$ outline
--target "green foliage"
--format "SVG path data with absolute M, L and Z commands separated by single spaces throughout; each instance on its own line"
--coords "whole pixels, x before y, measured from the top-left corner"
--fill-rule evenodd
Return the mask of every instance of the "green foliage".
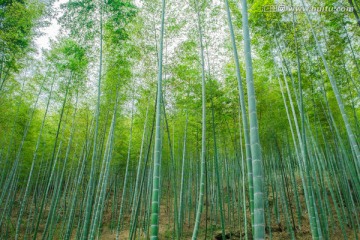
M 215 236 L 221 219 L 222 235 L 239 231 L 250 239 L 252 202 L 263 189 L 266 236 L 273 230 L 281 227 L 282 232 L 272 232 L 272 238 L 288 239 L 303 236 L 310 239 L 308 216 L 312 216 L 312 234 L 327 239 L 335 238 L 350 239 L 359 231 L 358 215 L 360 190 L 359 167 L 354 149 L 360 137 L 359 32 L 352 12 L 311 12 L 313 34 L 305 12 L 263 12 L 263 6 L 278 4 L 291 5 L 291 1 L 249 1 L 249 35 L 245 39 L 240 1 L 228 0 L 233 24 L 233 39 L 229 30 L 225 1 L 166 1 L 163 33 L 159 36 L 161 1 L 101 0 L 72 0 L 60 5 L 64 14 L 57 17 L 62 27 L 59 35 L 37 60 L 32 57 L 32 41 L 39 30 L 39 19 L 49 19 L 41 0 L 4 0 L 0 5 L 0 239 L 13 239 L 14 231 L 22 238 L 41 237 L 45 239 L 65 238 L 87 239 L 125 237 L 149 238 L 152 201 L 154 208 L 154 238 L 178 239 L 190 237 L 195 215 L 199 210 L 198 238 Z M 251 194 L 252 152 L 260 156 L 259 141 L 263 158 L 264 177 L 259 178 L 262 169 L 257 166 L 257 194 Z M 310 2 L 334 7 L 341 2 L 332 0 L 325 3 Z M 197 19 L 201 22 L 203 42 L 201 49 Z M 36 231 L 31 222 L 35 219 L 39 228 L 46 226 L 46 231 Z M 246 139 L 252 130 L 252 149 Z M 253 79 L 246 85 L 246 77 L 253 72 Z M 194 3 L 198 4 L 199 20 L 194 9 Z M 250 120 L 253 127 L 246 129 L 245 122 Z M 159 81 L 162 85 L 162 92 L 156 92 Z M 256 133 L 255 113 L 258 121 L 258 137 Z M 15 231 L 13 218 L 19 220 Z M 236 48 L 239 64 L 234 61 Z M 339 98 L 345 107 L 339 108 Z M 202 115 L 202 106 L 208 111 Z M 262 188 L 259 179 L 265 181 Z M 200 193 L 204 194 L 198 203 Z
M 85 48 L 81 46 L 73 40 L 69 38 L 65 38 L 54 44 L 50 53 L 48 57 L 48 60 L 53 62 L 58 71 L 60 72 L 68 70 L 68 71 L 81 74 L 85 71 L 88 63 L 88 61 L 86 57 L 86 53 Z
M 109 15 L 106 21 L 105 26 L 105 30 L 110 32 L 109 37 L 110 41 L 114 44 L 120 44 L 124 40 L 128 38 L 128 34 L 126 30 L 126 25 L 133 20 L 132 19 L 136 14 L 137 10 L 135 6 L 129 2 L 121 0 L 110 0 L 106 2 L 105 10 Z
M 17 72 L 22 67 L 21 60 L 32 50 L 31 43 L 35 35 L 34 27 L 38 25 L 38 21 L 45 9 L 45 5 L 37 1 L 28 0 L 22 1 L 12 1 L 8 0 L 0 2 L 0 93 L 3 88 L 4 84 L 7 79 L 13 72 Z

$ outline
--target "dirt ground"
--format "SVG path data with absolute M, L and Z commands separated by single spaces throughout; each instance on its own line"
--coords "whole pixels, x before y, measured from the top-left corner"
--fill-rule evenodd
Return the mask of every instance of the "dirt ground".
M 268 217 L 266 220 L 266 239 L 282 240 L 291 239 L 287 226 L 285 217 L 280 209 L 280 223 L 276 223 L 276 218 L 274 213 L 275 199 L 270 193 L 268 197 L 268 202 L 271 213 L 271 226 L 268 226 Z M 160 213 L 160 220 L 159 239 L 174 239 L 173 233 L 174 221 L 173 223 L 174 210 L 172 204 L 172 200 L 164 196 L 161 204 Z M 303 191 L 299 191 L 299 198 L 301 205 L 303 211 L 301 215 L 301 226 L 299 225 L 296 212 L 295 200 L 290 198 L 290 203 L 294 220 L 295 229 L 294 227 L 295 238 L 301 240 L 312 240 L 308 214 L 304 210 L 306 209 Z M 204 205 L 202 219 L 198 236 L 198 239 L 209 239 L 213 240 L 222 239 L 221 234 L 221 230 L 219 220 L 219 216 L 217 217 L 218 221 L 216 226 L 212 226 L 212 220 L 210 211 L 211 205 Z M 235 212 L 233 222 L 226 221 L 226 239 L 245 239 L 245 231 L 238 226 L 243 227 L 243 214 Z M 110 197 L 103 216 L 103 226 L 99 239 L 110 240 L 116 239 L 116 231 L 110 228 L 112 218 L 111 215 L 111 201 L 112 197 Z M 332 219 L 328 219 L 329 225 L 329 240 L 343 240 L 344 238 L 336 214 L 334 204 L 329 197 L 329 201 L 333 215 Z M 119 239 L 124 240 L 128 239 L 129 233 L 130 211 L 125 210 L 124 215 L 122 228 L 119 234 Z M 186 221 L 183 227 L 183 233 L 181 239 L 191 239 L 193 228 L 194 214 L 191 214 L 190 224 Z M 355 233 L 349 225 L 345 225 L 346 234 L 349 240 L 356 239 L 360 239 L 360 232 Z M 42 234 L 44 230 L 44 224 L 41 224 L 37 235 L 37 239 L 42 239 Z M 138 228 L 136 239 L 147 239 L 142 232 Z M 250 225 L 247 229 L 248 235 L 248 239 L 252 239 Z M 75 239 L 76 230 L 74 226 L 72 239 Z M 228 214 L 230 210 L 225 206 L 224 213 Z M 46 222 L 46 216 L 49 209 L 46 207 L 44 219 Z M 247 211 L 247 220 L 250 221 L 250 215 Z M 59 221 L 58 225 L 60 229 L 63 223 Z M 206 207 L 208 209 L 207 222 L 206 219 Z M 283 208 L 280 202 L 279 209 Z M 26 224 L 23 224 L 24 232 Z M 53 239 L 61 239 L 58 236 Z M 13 221 L 16 222 L 15 215 Z M 227 193 L 225 189 L 224 195 Z M 142 224 L 139 223 L 138 227 Z M 206 225 L 207 229 L 205 234 Z

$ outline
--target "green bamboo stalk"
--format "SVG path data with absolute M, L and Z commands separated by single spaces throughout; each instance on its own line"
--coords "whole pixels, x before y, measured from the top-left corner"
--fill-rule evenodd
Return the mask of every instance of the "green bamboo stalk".
M 162 75 L 163 53 L 164 27 L 165 22 L 165 0 L 162 0 L 161 30 L 160 35 L 159 63 L 158 74 L 157 98 L 156 109 L 156 122 L 155 145 L 154 155 L 153 180 L 151 208 L 151 231 L 150 240 L 157 240 L 159 231 L 159 221 L 160 205 L 159 200 L 160 184 L 160 180 L 161 150 L 162 149 L 161 142 L 161 110 L 162 88 Z
M 311 31 L 316 43 L 316 48 L 318 53 L 321 58 L 328 76 L 340 110 L 345 126 L 351 147 L 353 151 L 356 164 L 356 169 L 358 173 L 359 175 L 360 173 L 360 152 L 355 136 L 352 131 L 344 106 L 343 101 L 337 86 L 336 81 L 333 75 L 322 50 L 320 43 L 315 32 L 312 24 L 311 19 L 307 11 L 305 11 L 308 23 L 309 23 Z M 302 0 L 301 1 L 303 6 L 305 7 L 304 1 Z
M 180 187 L 179 204 L 179 211 L 178 215 L 179 219 L 179 226 L 180 238 L 181 236 L 183 226 L 184 206 L 184 195 L 185 175 L 185 167 L 186 149 L 187 136 L 188 120 L 188 113 L 186 113 L 186 118 L 184 134 L 183 147 L 182 157 L 181 174 L 181 183 Z
M 111 124 L 109 131 L 108 138 L 106 146 L 107 151 L 104 155 L 104 171 L 102 179 L 100 179 L 101 185 L 97 186 L 101 189 L 98 197 L 97 204 L 95 207 L 95 211 L 92 224 L 90 231 L 90 239 L 95 239 L 95 232 L 98 228 L 99 222 L 101 222 L 101 213 L 103 212 L 105 197 L 108 181 L 109 172 L 110 164 L 112 157 L 113 148 L 114 142 L 114 135 L 117 116 L 118 105 L 119 99 L 119 87 L 117 87 L 116 99 L 115 102 L 112 119 Z M 133 118 L 133 113 L 134 103 L 132 103 L 131 120 L 130 132 L 130 136 L 127 160 L 127 167 L 130 160 L 130 155 L 132 140 Z M 125 177 L 123 190 L 126 191 L 126 174 Z M 123 198 L 126 196 L 123 192 Z M 132 100 L 134 102 L 134 96 Z
M 122 191 L 120 208 L 119 217 L 118 219 L 116 239 L 119 239 L 119 235 L 121 228 L 121 223 L 123 212 L 124 203 L 126 199 L 126 193 L 128 178 L 129 170 L 130 158 L 132 142 L 133 122 L 134 100 L 133 98 L 132 103 L 131 118 L 130 135 L 128 148 L 126 166 L 125 173 Z
M 202 80 L 202 137 L 201 156 L 200 171 L 199 188 L 199 192 L 197 205 L 195 223 L 192 236 L 192 240 L 196 240 L 197 238 L 201 219 L 201 215 L 203 207 L 205 187 L 205 174 L 206 168 L 205 170 L 206 146 L 206 108 L 205 75 L 205 64 L 204 57 L 203 36 L 202 29 L 201 25 L 200 12 L 197 5 L 197 2 L 195 2 L 195 9 L 197 16 L 198 31 L 199 35 L 200 49 L 201 60 Z
M 15 236 L 15 240 L 19 239 L 19 233 L 22 221 L 22 217 L 24 212 L 25 204 L 26 204 L 29 193 L 31 187 L 30 184 L 32 177 L 34 169 L 38 151 L 40 143 L 43 130 L 44 129 L 45 121 L 48 111 L 51 98 L 53 91 L 52 92 L 54 82 L 53 78 L 48 98 L 44 115 L 37 140 L 35 149 L 33 155 L 32 163 L 30 169 L 28 179 L 23 198 L 21 202 L 21 205 L 18 218 L 17 217 L 17 222 Z
M 59 134 L 61 129 L 61 124 L 62 124 L 65 107 L 65 106 L 67 102 L 68 95 L 71 81 L 73 77 L 73 73 L 71 71 L 68 81 L 66 85 L 65 95 L 63 100 L 62 105 L 61 111 L 56 134 L 55 138 L 54 145 L 51 156 L 49 165 L 50 175 L 46 185 L 47 185 L 46 188 L 45 193 L 42 198 L 41 203 L 40 209 L 36 223 L 36 226 L 34 231 L 33 240 L 36 240 L 41 219 L 42 214 L 44 209 L 46 198 L 50 189 L 50 187 L 54 174 L 57 160 L 58 154 L 61 148 L 61 143 L 60 141 L 56 157 L 55 155 L 57 147 L 57 143 L 59 138 Z
M 211 101 L 212 105 L 212 129 L 213 133 L 214 149 L 214 159 L 216 179 L 217 185 L 216 183 L 217 189 L 217 197 L 219 206 L 220 216 L 221 227 L 222 235 L 222 239 L 225 239 L 225 223 L 223 210 L 222 191 L 222 186 L 219 171 L 218 156 L 216 138 L 216 134 L 215 129 L 216 129 L 214 112 L 213 101 Z
M 251 219 L 251 226 L 253 226 L 254 214 L 254 197 L 253 178 L 252 161 L 250 141 L 249 130 L 249 125 L 247 116 L 244 92 L 242 84 L 242 80 L 240 70 L 240 66 L 237 49 L 235 38 L 230 10 L 228 0 L 225 0 L 225 5 L 227 14 L 228 24 L 230 32 L 231 39 L 234 58 L 236 70 L 236 75 L 238 83 L 239 97 L 239 102 L 244 132 L 245 148 L 245 152 L 247 167 L 248 182 L 249 190 L 249 196 Z M 244 220 L 246 225 L 247 220 L 246 218 L 246 214 L 244 214 Z M 247 228 L 245 227 L 245 234 L 247 239 Z
M 172 184 L 172 188 L 174 189 L 174 193 L 173 200 L 174 198 L 173 208 L 178 210 L 177 197 L 177 190 L 176 192 L 177 187 L 175 177 L 175 171 L 176 173 L 175 165 L 174 152 L 174 148 L 173 150 L 174 144 L 172 146 L 171 143 L 169 128 L 166 112 L 165 106 L 165 102 L 164 95 L 162 98 L 163 102 L 162 107 L 163 105 L 163 111 L 164 115 L 165 125 L 167 132 L 169 146 L 170 152 L 170 166 L 169 164 L 170 169 L 173 174 L 173 176 L 168 176 L 171 178 L 169 179 Z M 177 211 L 175 209 L 174 213 L 174 228 L 176 236 L 176 239 L 179 239 L 179 224 L 178 220 Z
M 246 75 L 247 86 L 248 100 L 249 118 L 250 124 L 250 137 L 251 151 L 253 172 L 254 190 L 254 231 L 253 233 L 254 239 L 265 239 L 265 222 L 264 211 L 263 188 L 263 170 L 260 144 L 258 126 L 255 96 L 252 62 L 250 42 L 250 36 L 248 22 L 247 0 L 242 0 L 242 20 L 243 26 L 244 48 L 245 55 Z
M 44 230 L 43 232 L 42 239 L 46 239 L 49 226 L 53 220 L 53 219 L 60 195 L 60 194 L 62 187 L 66 164 L 68 160 L 71 147 L 76 124 L 75 123 L 75 118 L 77 111 L 78 97 L 78 93 L 76 97 L 75 109 L 73 113 L 72 119 L 72 123 L 70 136 L 66 151 L 62 169 L 58 185 L 56 191 L 54 191 L 53 196 L 52 203 L 50 207 L 50 211 L 48 215 Z
M 91 142 L 89 137 L 86 135 L 84 147 L 83 151 L 83 155 L 79 157 L 79 164 L 81 163 L 80 171 L 79 172 L 78 176 L 74 181 L 74 185 L 73 190 L 74 192 L 71 201 L 69 216 L 68 216 L 66 228 L 64 238 L 66 240 L 70 239 L 73 227 L 75 210 L 78 199 L 79 192 L 81 187 L 81 183 L 82 183 L 86 165 L 85 163 L 89 154 Z M 91 123 L 90 126 L 91 127 L 95 124 Z M 89 132 L 92 132 L 92 129 L 90 129 Z
M 129 239 L 132 239 L 133 233 L 133 227 L 136 223 L 135 224 L 135 220 L 137 217 L 137 208 L 139 204 L 139 202 L 137 199 L 139 193 L 138 188 L 139 188 L 140 180 L 141 164 L 143 156 L 143 151 L 145 140 L 145 136 L 147 127 L 148 115 L 149 108 L 150 104 L 149 103 L 146 110 L 146 114 L 144 124 L 142 137 L 140 150 L 138 163 L 137 170 L 135 186 L 133 195 L 133 199 L 131 207 L 131 212 L 136 214 L 131 214 L 130 228 L 129 235 Z M 144 166 L 145 170 L 146 166 Z
M 101 0 L 100 3 L 100 42 L 99 65 L 99 71 L 97 84 L 97 100 L 95 116 L 95 127 L 93 141 L 93 151 L 91 161 L 91 165 L 90 176 L 88 186 L 88 190 L 86 198 L 85 215 L 83 224 L 82 235 L 82 239 L 87 240 L 88 236 L 91 215 L 92 215 L 94 195 L 95 175 L 96 161 L 98 157 L 97 147 L 99 126 L 100 107 L 101 85 L 102 71 L 103 49 L 103 0 Z

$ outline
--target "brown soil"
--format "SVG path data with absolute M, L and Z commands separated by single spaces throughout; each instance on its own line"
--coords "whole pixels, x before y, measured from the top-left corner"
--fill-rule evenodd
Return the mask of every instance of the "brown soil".
M 269 206 L 271 209 L 271 226 L 266 226 L 266 239 L 270 239 L 271 233 L 271 239 L 278 240 L 282 240 L 291 239 L 282 208 L 280 199 L 278 205 L 280 213 L 280 223 L 276 223 L 276 218 L 274 213 L 275 201 L 274 197 L 270 193 L 268 197 Z M 161 203 L 160 214 L 160 220 L 159 239 L 173 239 L 173 233 L 174 221 L 173 223 L 174 210 L 172 205 L 173 201 L 166 196 L 164 196 Z M 222 239 L 221 234 L 221 230 L 219 221 L 220 217 L 218 213 L 216 226 L 211 226 L 210 205 L 204 204 L 198 239 Z M 311 231 L 307 212 L 303 212 L 301 218 L 301 228 L 298 222 L 294 197 L 292 191 L 289 196 L 291 196 L 290 203 L 295 222 L 295 226 L 294 231 L 296 239 L 305 240 L 312 240 Z M 233 222 L 228 221 L 224 224 L 227 226 L 226 233 L 226 239 L 244 239 L 245 235 L 244 229 L 239 230 L 239 221 L 241 221 L 241 227 L 243 228 L 243 212 L 238 213 L 236 209 L 231 211 L 225 204 L 224 212 L 227 217 L 229 212 L 235 211 Z M 112 197 L 110 197 L 105 208 L 105 212 L 103 218 L 103 226 L 100 239 L 109 240 L 116 239 L 116 231 L 110 229 L 111 217 L 111 211 Z M 333 218 L 332 226 L 329 218 L 329 239 L 334 240 L 344 240 L 337 217 L 334 206 L 330 196 L 328 196 Z M 129 235 L 130 211 L 124 209 L 123 226 L 119 236 L 121 240 L 127 240 Z M 189 225 L 186 215 L 186 221 L 183 227 L 183 234 L 181 239 L 191 239 L 194 222 L 194 215 L 192 212 Z M 47 206 L 44 211 L 44 216 L 38 232 L 37 239 L 41 239 L 49 209 Z M 349 240 L 358 238 L 360 240 L 360 233 L 357 233 L 357 238 L 353 230 L 347 224 L 345 227 L 346 234 Z M 301 205 L 303 211 L 306 209 L 303 192 L 298 190 Z M 146 239 L 143 233 L 138 229 L 136 239 Z M 207 230 L 205 235 L 205 229 L 206 223 L 205 214 L 208 206 Z M 252 239 L 250 226 L 249 225 L 247 230 L 249 238 L 247 239 Z M 25 232 L 26 223 L 24 222 L 22 226 L 23 231 Z M 247 220 L 250 221 L 250 213 L 247 211 Z M 224 189 L 223 195 L 228 194 L 228 190 Z M 16 223 L 15 215 L 12 220 L 12 224 Z M 71 239 L 75 239 L 75 228 Z M 60 222 L 57 228 L 61 229 L 62 223 Z M 297 184 L 301 185 L 301 181 Z M 35 222 L 35 219 L 30 220 Z M 235 202 L 235 205 L 239 203 Z M 58 236 L 56 239 L 60 239 Z

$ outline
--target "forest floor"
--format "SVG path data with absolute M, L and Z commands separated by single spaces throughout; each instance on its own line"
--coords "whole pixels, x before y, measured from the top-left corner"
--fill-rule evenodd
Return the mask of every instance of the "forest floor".
M 302 210 L 301 217 L 301 227 L 299 226 L 294 198 L 290 203 L 292 218 L 290 215 L 289 219 L 294 230 L 295 238 L 302 240 L 312 240 L 311 232 L 308 213 L 304 211 L 306 208 L 305 203 L 305 199 L 303 191 L 299 191 L 299 198 Z M 274 208 L 276 204 L 274 197 L 270 194 L 268 199 L 271 212 L 271 227 L 266 226 L 266 239 L 283 240 L 291 239 L 286 222 L 287 221 L 284 214 L 279 210 L 280 214 L 279 217 L 280 223 L 277 223 Z M 160 216 L 160 220 L 159 239 L 175 239 L 174 233 L 173 206 L 169 207 L 173 201 L 164 197 L 163 199 Z M 210 205 L 207 206 L 204 204 L 202 219 L 199 232 L 198 239 L 222 240 L 221 229 L 219 221 L 220 217 L 217 215 L 218 223 L 216 226 L 211 226 Z M 328 220 L 329 224 L 328 228 L 329 230 L 328 237 L 324 236 L 324 239 L 337 240 L 344 240 L 344 238 L 336 213 L 334 205 L 329 194 L 329 203 L 331 207 L 332 216 L 329 216 Z M 231 222 L 227 221 L 225 226 L 232 226 L 226 228 L 225 232 L 226 236 L 226 239 L 245 239 L 245 229 L 239 230 L 239 221 L 241 220 L 241 224 L 243 225 L 243 219 L 239 219 L 239 217 L 237 213 L 233 214 L 235 221 Z M 193 228 L 194 215 L 192 212 L 191 217 L 191 223 L 184 222 L 182 239 L 191 239 Z M 348 224 L 345 224 L 344 228 L 348 239 L 360 239 L 360 232 L 355 232 L 353 228 Z M 100 239 L 116 239 L 116 233 L 105 226 Z M 129 233 L 129 226 L 125 225 L 123 230 L 121 231 L 120 238 L 122 240 L 128 239 Z M 229 216 L 233 212 L 225 207 L 224 212 L 225 216 Z M 248 239 L 252 239 L 250 226 L 247 230 L 248 234 Z M 205 220 L 206 214 L 206 207 L 208 207 L 207 224 Z M 282 209 L 280 201 L 277 203 L 278 207 Z M 250 215 L 248 211 L 247 216 L 248 222 L 250 219 Z M 145 237 L 139 236 L 136 239 L 146 239 Z M 108 226 L 111 224 L 106 224 L 104 225 Z M 227 194 L 225 189 L 224 194 Z M 109 215 L 107 218 L 110 219 Z
M 275 198 L 269 193 L 268 200 L 269 208 L 271 212 L 271 227 L 268 226 L 268 219 L 266 219 L 267 226 L 266 229 L 266 239 L 283 240 L 292 239 L 288 230 L 287 221 L 289 221 L 294 230 L 295 238 L 302 240 L 311 240 L 312 238 L 309 221 L 308 213 L 304 211 L 306 208 L 305 203 L 305 199 L 303 191 L 298 191 L 302 210 L 301 217 L 301 228 L 299 223 L 295 203 L 295 199 L 291 197 L 289 202 L 291 211 L 289 218 L 285 218 L 280 199 L 277 203 Z M 173 201 L 166 196 L 163 196 L 160 211 L 160 219 L 159 240 L 175 239 L 174 230 L 174 214 Z M 206 239 L 213 240 L 222 239 L 221 234 L 220 219 L 219 212 L 217 218 L 217 224 L 213 225 L 212 213 L 210 204 L 206 205 L 204 204 L 198 239 Z M 226 239 L 245 239 L 245 233 L 244 229 L 240 229 L 239 226 L 243 227 L 243 213 L 238 213 L 235 207 L 229 209 L 225 206 L 224 213 L 226 217 L 225 228 Z M 112 195 L 106 205 L 103 217 L 103 226 L 99 239 L 110 240 L 116 239 L 116 225 L 117 217 L 112 217 L 111 208 L 111 203 Z M 334 205 L 329 194 L 329 204 L 331 207 L 331 213 L 328 218 L 328 237 L 324 236 L 324 239 L 337 240 L 345 240 L 336 213 Z M 191 239 L 193 228 L 195 215 L 192 211 L 190 215 L 186 213 L 181 239 Z M 130 211 L 124 211 L 123 224 L 119 237 L 120 240 L 124 240 L 128 239 L 129 233 Z M 351 228 L 350 224 L 345 224 L 344 228 L 346 233 L 347 239 L 360 239 L 360 233 Z M 38 232 L 37 239 L 42 239 L 42 234 L 44 230 L 44 224 L 40 224 Z M 143 234 L 142 228 L 138 228 L 136 239 L 146 239 L 140 232 Z M 43 221 L 46 221 L 46 217 L 49 211 L 48 207 L 45 208 Z M 252 239 L 250 226 L 248 223 L 248 239 Z M 144 216 L 140 216 L 138 226 L 142 226 Z M 63 223 L 58 221 L 58 227 L 56 231 L 60 230 Z M 279 210 L 278 221 L 275 213 L 276 206 Z M 76 230 L 74 226 L 72 239 L 75 239 Z M 250 215 L 247 211 L 247 221 L 250 222 Z M 12 219 L 13 224 L 16 223 L 16 215 Z M 225 188 L 223 196 L 229 195 Z M 22 224 L 23 231 L 25 232 L 25 223 Z M 56 237 L 56 233 L 54 239 L 61 239 L 61 237 Z M 237 206 L 238 201 L 233 204 Z M 213 212 L 214 210 L 216 206 L 213 206 Z M 190 225 L 188 220 L 190 216 Z M 294 196 L 291 192 L 290 196 Z M 109 228 L 112 224 L 113 228 Z M 29 220 L 34 222 L 34 219 Z M 360 213 L 358 215 L 360 219 Z

